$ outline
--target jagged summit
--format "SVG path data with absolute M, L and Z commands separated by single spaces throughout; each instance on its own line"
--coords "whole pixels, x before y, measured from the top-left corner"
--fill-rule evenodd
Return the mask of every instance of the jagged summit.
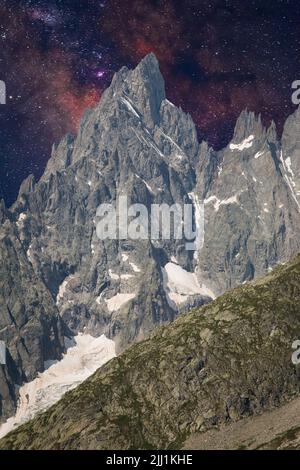
M 280 139 L 278 139 L 277 128 L 275 123 L 274 120 L 271 120 L 271 122 L 267 130 L 267 138 L 269 142 L 276 142 Z
M 157 69 L 158 72 L 159 70 L 159 64 L 158 60 L 156 56 L 153 52 L 150 52 L 142 58 L 137 67 L 149 67 Z
M 237 120 L 234 131 L 233 141 L 240 142 L 252 135 L 260 136 L 264 134 L 265 130 L 262 124 L 261 118 L 260 114 L 256 115 L 254 112 L 250 111 L 246 107 L 246 109 L 242 111 Z
M 261 140 L 267 138 L 269 142 L 274 142 L 278 141 L 277 128 L 273 119 L 267 129 L 262 123 L 261 114 L 257 114 L 253 111 L 249 111 L 246 107 L 241 113 L 238 118 L 236 123 L 232 140 L 235 142 L 240 142 L 252 135 Z
M 164 80 L 162 75 L 160 71 L 159 63 L 154 53 L 151 52 L 144 57 L 137 65 L 132 71 L 136 75 L 140 75 L 141 79 L 145 81 L 149 81 L 154 80 L 160 87 L 162 84 L 164 89 Z
M 160 116 L 159 112 L 162 101 L 165 99 L 165 83 L 159 69 L 159 64 L 154 54 L 152 53 L 147 55 L 129 75 L 128 79 L 126 81 L 126 86 L 123 91 L 135 102 L 143 104 L 145 121 L 148 126 L 152 127 L 157 124 L 158 126 L 160 121 Z
M 159 63 L 154 53 L 150 53 L 143 58 L 133 70 L 123 66 L 114 76 L 110 85 L 103 94 L 96 108 L 88 109 L 82 119 L 77 138 L 67 134 L 54 149 L 43 178 L 50 176 L 49 174 L 62 169 L 84 156 L 83 147 L 87 141 L 93 152 L 94 143 L 89 141 L 99 140 L 99 134 L 104 141 L 105 135 L 111 132 L 116 123 L 131 121 L 135 129 L 140 128 L 142 123 L 150 132 L 157 133 L 156 128 L 162 129 L 164 133 L 176 133 L 175 145 L 183 148 L 183 153 L 187 153 L 191 159 L 196 162 L 199 149 L 196 127 L 190 115 L 185 113 L 166 99 L 164 80 L 159 68 Z M 257 141 L 274 142 L 278 141 L 276 126 L 273 120 L 267 129 L 262 125 L 261 115 L 245 108 L 237 119 L 231 143 L 237 145 L 254 135 Z M 286 132 L 292 127 L 296 129 L 298 121 L 296 117 L 300 113 L 296 111 L 287 121 Z M 159 138 L 156 134 L 155 140 Z
M 110 87 L 106 90 L 101 99 L 99 105 L 99 111 L 104 112 L 111 100 L 118 100 L 123 97 L 132 101 L 138 109 L 143 115 L 146 123 L 151 129 L 155 124 L 159 124 L 159 111 L 161 103 L 165 98 L 165 83 L 159 68 L 159 63 L 154 54 L 150 53 L 142 59 L 136 67 L 131 70 L 126 67 L 122 67 L 114 76 Z
M 167 156 L 173 153 L 182 157 L 195 158 L 198 150 L 197 132 L 191 117 L 168 101 L 165 94 L 165 83 L 160 71 L 158 62 L 154 54 L 149 54 L 132 70 L 124 67 L 114 75 L 111 85 L 104 92 L 98 105 L 94 108 L 87 110 L 82 119 L 78 134 L 75 139 L 71 136 L 67 136 L 53 149 L 52 156 L 48 163 L 44 178 L 55 171 L 59 171 L 76 162 L 84 156 L 91 155 L 93 159 L 102 152 L 95 152 L 95 146 L 101 142 L 106 149 L 112 146 L 111 134 L 117 129 L 128 134 L 133 134 L 145 143 L 146 147 L 150 147 L 150 151 L 155 150 L 156 158 L 163 154 Z M 168 133 L 172 134 L 176 138 L 169 138 Z M 142 138 L 140 132 L 148 134 Z

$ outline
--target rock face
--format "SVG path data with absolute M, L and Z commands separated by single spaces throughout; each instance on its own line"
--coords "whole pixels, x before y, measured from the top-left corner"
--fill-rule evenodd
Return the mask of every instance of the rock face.
M 37 372 L 44 370 L 44 362 L 50 359 L 60 359 L 64 346 L 62 324 L 56 305 L 51 294 L 34 270 L 23 245 L 19 230 L 25 230 L 26 218 L 20 216 L 16 224 L 7 218 L 1 227 L 0 236 L 0 303 L 1 307 L 0 324 L 0 335 L 6 346 L 6 365 L 0 365 L 0 407 L 1 415 L 5 418 L 13 414 L 17 399 L 16 387 L 27 381 L 33 380 Z
M 224 150 L 216 152 L 204 142 L 199 143 L 194 123 L 190 117 L 166 99 L 163 81 L 155 55 L 149 54 L 133 71 L 123 67 L 114 77 L 111 85 L 104 93 L 98 106 L 85 113 L 77 136 L 67 135 L 53 150 L 45 172 L 38 183 L 30 176 L 21 186 L 18 199 L 9 210 L 0 204 L 1 273 L 3 286 L 1 290 L 0 340 L 6 341 L 12 364 L 1 368 L 0 392 L 3 416 L 10 414 L 15 404 L 18 384 L 31 378 L 43 368 L 44 360 L 59 358 L 64 346 L 62 337 L 84 331 L 95 336 L 103 334 L 115 341 L 119 353 L 133 342 L 144 339 L 155 326 L 174 319 L 179 313 L 203 304 L 233 287 L 262 275 L 300 250 L 300 180 L 297 136 L 300 125 L 299 110 L 287 120 L 282 139 L 278 139 L 274 124 L 265 130 L 259 117 L 245 110 L 238 119 L 232 141 Z M 185 240 L 137 240 L 127 239 L 99 240 L 96 234 L 96 209 L 102 203 L 114 203 L 125 194 L 129 203 L 143 203 L 150 212 L 151 204 L 193 204 L 194 225 L 198 223 L 199 202 L 204 201 L 205 213 L 205 232 L 204 247 L 198 252 L 186 251 Z M 30 357 L 28 362 L 13 351 L 26 347 Z M 25 324 L 27 344 L 19 343 L 19 335 Z
M 300 334 L 300 255 L 295 260 L 288 265 L 278 267 L 266 277 L 230 291 L 209 304 L 180 317 L 170 324 L 162 327 L 153 333 L 151 338 L 133 346 L 99 370 L 76 389 L 68 393 L 55 405 L 46 412 L 18 428 L 0 441 L 0 449 L 180 449 L 190 434 L 206 431 L 225 423 L 234 423 L 242 418 L 260 414 L 265 410 L 277 407 L 300 393 L 300 368 L 292 363 L 292 343 Z
M 204 173 L 199 180 L 197 191 L 204 199 L 206 210 L 206 218 L 205 245 L 199 256 L 199 268 L 205 281 L 214 291 L 218 293 L 263 274 L 279 262 L 283 262 L 299 250 L 299 195 L 296 191 L 300 173 L 291 173 L 290 160 L 296 163 L 299 159 L 298 153 L 286 153 L 286 145 L 281 145 L 277 138 L 274 123 L 267 130 L 263 128 L 259 117 L 245 110 L 238 119 L 232 141 L 225 149 L 217 154 L 217 164 L 213 167 L 205 158 L 199 171 Z M 287 139 L 287 124 L 283 136 L 283 144 Z

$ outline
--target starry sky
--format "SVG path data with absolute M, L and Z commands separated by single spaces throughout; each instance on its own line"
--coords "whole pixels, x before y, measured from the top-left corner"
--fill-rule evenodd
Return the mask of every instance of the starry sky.
M 53 142 L 57 141 L 67 132 L 76 132 L 83 111 L 98 102 L 104 89 L 108 86 L 114 73 L 122 66 L 134 67 L 144 55 L 152 51 L 157 55 L 166 83 L 167 95 L 170 100 L 191 114 L 196 124 L 200 139 L 205 139 L 216 148 L 224 147 L 231 137 L 235 121 L 244 107 L 260 113 L 266 125 L 273 117 L 280 133 L 285 118 L 296 109 L 291 100 L 291 85 L 294 80 L 300 80 L 300 2 L 295 0 L 52 0 L 0 0 L 0 80 L 5 81 L 7 89 L 7 105 L 0 105 L 0 197 L 9 205 L 15 200 L 21 181 L 32 172 L 38 178 L 42 173 L 49 158 Z

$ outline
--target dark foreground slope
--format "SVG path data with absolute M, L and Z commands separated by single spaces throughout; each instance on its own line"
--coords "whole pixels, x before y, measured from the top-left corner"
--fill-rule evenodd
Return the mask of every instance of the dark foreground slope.
M 298 395 L 300 390 L 299 369 L 291 362 L 292 342 L 300 336 L 300 255 L 288 265 L 280 267 L 263 279 L 241 287 L 227 293 L 210 304 L 180 317 L 173 323 L 157 330 L 150 339 L 132 347 L 119 357 L 111 361 L 76 389 L 66 394 L 64 398 L 46 412 L 11 433 L 0 441 L 0 449 L 103 449 L 180 448 L 192 433 L 205 431 L 211 427 L 238 420 L 277 406 Z

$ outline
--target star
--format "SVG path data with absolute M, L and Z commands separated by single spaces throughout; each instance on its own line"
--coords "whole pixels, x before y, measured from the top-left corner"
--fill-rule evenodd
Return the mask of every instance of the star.
M 103 78 L 105 75 L 105 71 L 103 70 L 97 70 L 95 74 L 97 78 Z

